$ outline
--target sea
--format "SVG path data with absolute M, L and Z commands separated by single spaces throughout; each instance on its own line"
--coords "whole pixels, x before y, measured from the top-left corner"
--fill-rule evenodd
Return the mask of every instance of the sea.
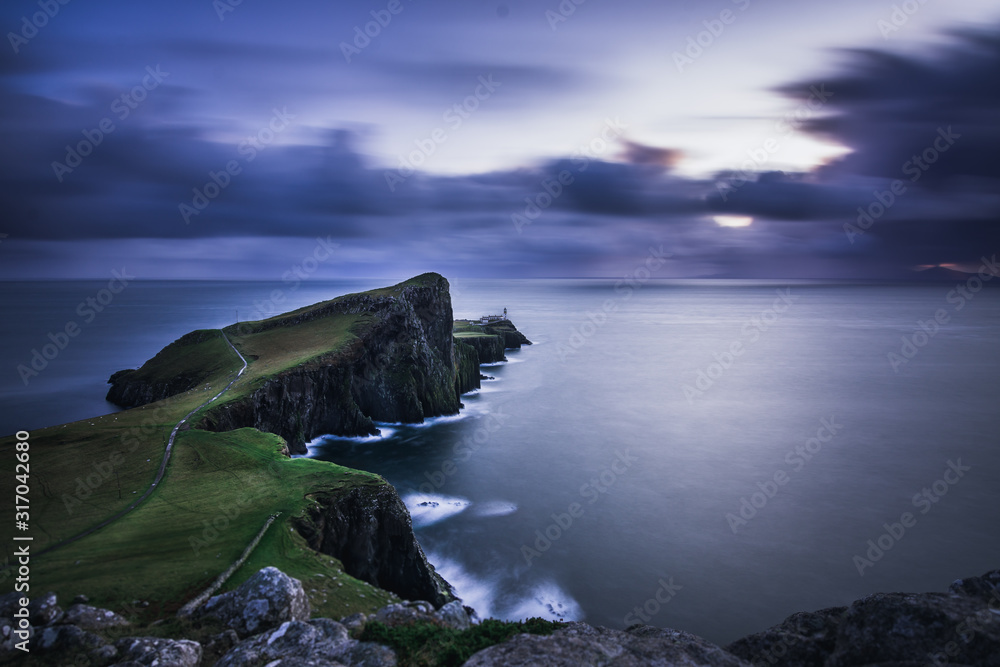
M 877 591 L 945 591 L 950 581 L 1000 567 L 1000 290 L 965 282 L 915 285 L 719 280 L 469 280 L 451 281 L 455 317 L 475 318 L 507 309 L 512 322 L 535 344 L 507 352 L 507 361 L 484 366 L 482 388 L 464 396 L 462 412 L 418 424 L 380 424 L 380 435 L 367 438 L 320 437 L 309 443 L 309 456 L 379 473 L 395 486 L 410 510 L 416 535 L 432 563 L 481 617 L 579 620 L 620 629 L 637 622 L 686 630 L 722 644 L 777 623 L 794 612 L 843 605 Z M 116 411 L 104 398 L 110 373 L 139 365 L 185 332 L 271 315 L 343 294 L 393 284 L 391 278 L 304 282 L 296 288 L 273 282 L 133 282 L 115 295 L 105 282 L 5 282 L 0 298 L 4 313 L 0 433 L 34 429 Z

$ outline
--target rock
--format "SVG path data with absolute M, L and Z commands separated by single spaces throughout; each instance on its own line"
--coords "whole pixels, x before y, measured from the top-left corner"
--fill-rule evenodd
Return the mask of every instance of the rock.
M 644 665 L 683 665 L 687 667 L 749 667 L 746 662 L 701 638 L 686 632 L 653 628 L 646 626 L 634 626 L 627 631 L 598 628 L 576 622 L 548 636 L 521 634 L 503 643 L 477 652 L 465 663 L 465 667 L 526 667 L 530 666 L 561 667 L 576 667 L 580 665 L 599 665 L 613 667 L 630 667 Z
M 350 636 L 357 638 L 363 632 L 369 618 L 364 613 L 356 613 L 344 618 L 339 622 L 347 629 Z
M 115 667 L 121 667 L 125 664 L 131 663 L 151 667 L 198 667 L 201 661 L 202 653 L 202 646 L 196 642 L 188 640 L 177 640 L 148 637 L 131 637 L 121 639 L 114 644 L 123 661 Z
M 233 591 L 210 598 L 197 614 L 203 616 L 214 616 L 235 631 L 242 638 L 274 628 L 287 621 L 303 621 L 308 619 L 311 613 L 311 606 L 300 581 L 290 577 L 274 567 L 265 567 Z
M 59 624 L 46 627 L 38 630 L 29 644 L 30 652 L 44 655 L 46 660 L 69 664 L 73 662 L 79 662 L 78 656 L 86 656 L 102 664 L 108 660 L 112 659 L 117 655 L 117 651 L 99 636 L 81 629 L 74 625 Z
M 732 653 L 749 662 L 779 666 L 858 667 L 868 665 L 916 665 L 939 664 L 1000 666 L 1000 612 L 997 608 L 1000 601 L 1000 571 L 991 571 L 980 577 L 958 580 L 952 584 L 950 593 L 906 594 L 902 593 L 874 594 L 856 601 L 851 606 L 826 609 L 815 612 L 794 614 L 770 629 L 739 639 L 725 648 Z
M 995 607 L 1000 607 L 1000 570 L 993 570 L 981 576 L 957 580 L 952 583 L 949 590 L 954 593 L 978 598 Z
M 220 658 L 232 649 L 235 645 L 239 643 L 240 639 L 234 629 L 227 629 L 224 632 L 211 636 L 208 642 L 203 645 L 203 660 L 208 664 L 213 664 Z
M 63 613 L 62 609 L 58 606 L 56 593 L 49 592 L 44 595 L 36 598 L 31 601 L 29 605 L 29 621 L 32 626 L 39 627 L 49 625 L 57 621 L 62 617 Z
M 96 608 L 92 606 L 77 603 L 70 606 L 66 611 L 60 622 L 77 626 L 85 630 L 100 630 L 113 627 L 123 627 L 131 624 L 125 618 L 109 610 Z
M 992 612 L 980 598 L 936 593 L 914 594 L 891 593 L 871 595 L 855 602 L 847 610 L 840 625 L 835 650 L 827 662 L 828 667 L 843 667 L 895 661 L 900 662 L 911 661 L 923 663 L 941 661 L 967 665 L 1000 666 L 1000 615 Z
M 388 647 L 373 643 L 365 642 L 356 642 L 343 652 L 340 658 L 344 665 L 350 667 L 395 667 L 397 663 L 397 658 L 394 652 Z
M 316 619 L 310 622 L 290 621 L 283 623 L 277 628 L 244 640 L 227 653 L 216 663 L 217 667 L 263 667 L 280 660 L 279 665 L 309 665 L 317 667 L 326 667 L 336 665 L 362 665 L 373 667 L 384 665 L 395 665 L 395 654 L 388 648 L 360 642 L 349 638 L 347 629 L 342 625 L 329 619 Z
M 395 627 L 417 623 L 431 623 L 460 630 L 468 629 L 472 623 L 469 615 L 459 600 L 455 600 L 442 606 L 440 610 L 435 611 L 432 605 L 424 601 L 416 601 L 391 604 L 378 610 L 372 619 L 391 627 Z
M 419 622 L 433 622 L 437 620 L 433 613 L 433 606 L 429 610 L 423 607 L 418 603 L 395 603 L 379 609 L 374 616 L 374 620 L 391 627 L 410 625 Z
M 434 614 L 442 625 L 458 630 L 468 630 L 471 626 L 471 620 L 461 602 L 456 600 L 443 606 Z
M 780 624 L 771 628 L 740 639 L 725 647 L 727 651 L 753 664 L 812 665 L 822 666 L 835 647 L 841 619 L 847 611 L 847 607 L 836 607 L 813 612 L 804 612 L 791 615 Z
M 89 597 L 83 594 L 79 594 L 72 599 L 72 604 L 85 604 L 90 602 Z
M 84 652 L 104 646 L 106 642 L 95 634 L 82 630 L 74 625 L 53 625 L 39 630 L 31 640 L 31 649 L 40 653 L 71 653 Z

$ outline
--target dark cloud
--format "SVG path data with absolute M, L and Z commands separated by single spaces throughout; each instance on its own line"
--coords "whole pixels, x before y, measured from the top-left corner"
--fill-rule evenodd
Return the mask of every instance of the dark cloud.
M 834 94 L 830 106 L 832 113 L 806 122 L 805 130 L 851 148 L 853 152 L 829 169 L 836 175 L 852 174 L 888 178 L 909 178 L 905 171 L 919 169 L 923 186 L 942 186 L 957 176 L 997 179 L 1000 171 L 996 156 L 1000 150 L 1000 88 L 993 83 L 1000 79 L 1000 32 L 996 30 L 955 33 L 948 44 L 915 56 L 872 50 L 850 51 L 845 72 L 823 82 Z M 940 157 L 924 169 L 914 160 L 938 150 Z M 803 89 L 800 83 L 783 89 L 793 97 Z M 950 140 L 946 153 L 939 151 Z

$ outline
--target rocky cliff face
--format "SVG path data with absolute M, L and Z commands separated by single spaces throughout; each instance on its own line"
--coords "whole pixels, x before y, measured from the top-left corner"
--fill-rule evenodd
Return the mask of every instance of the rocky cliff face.
M 503 337 L 496 335 L 483 335 L 481 336 L 470 336 L 459 339 L 461 343 L 469 346 L 475 349 L 477 356 L 478 364 L 490 363 L 507 360 L 504 353 L 505 347 Z
M 255 381 L 253 392 L 209 410 L 196 426 L 210 430 L 224 431 L 251 426 L 283 436 L 293 453 L 305 453 L 305 442 L 321 434 L 368 435 L 376 433 L 375 421 L 418 423 L 429 417 L 454 414 L 461 408 L 459 394 L 479 385 L 470 378 L 470 355 L 455 352 L 452 331 L 453 318 L 448 282 L 438 274 L 425 274 L 392 288 L 345 296 L 320 305 L 261 322 L 246 323 L 225 329 L 233 340 L 281 327 L 293 328 L 319 318 L 349 316 L 357 318 L 350 331 L 351 341 L 334 352 Z M 121 371 L 112 376 L 109 399 L 122 406 L 134 407 L 193 388 L 205 379 L 205 374 L 190 378 L 186 373 L 166 377 L 172 368 L 188 356 L 183 352 L 209 335 L 219 336 L 218 332 L 195 332 L 173 343 L 139 371 Z M 167 361 L 153 364 L 161 356 Z
M 306 539 L 312 549 L 332 556 L 340 560 L 348 574 L 407 599 L 429 601 L 439 607 L 455 599 L 450 586 L 439 576 L 428 562 L 412 531 L 410 516 L 395 490 L 387 484 L 357 487 L 344 494 L 313 496 L 316 503 L 304 518 L 298 521 L 297 529 Z
M 460 395 L 480 387 L 481 374 L 479 368 L 480 363 L 479 356 L 475 347 L 463 341 L 455 340 L 453 349 L 454 359 L 454 366 L 456 370 L 455 388 L 456 394 Z

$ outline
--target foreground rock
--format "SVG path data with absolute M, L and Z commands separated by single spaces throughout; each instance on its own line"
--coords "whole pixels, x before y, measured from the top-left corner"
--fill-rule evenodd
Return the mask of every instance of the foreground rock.
M 955 581 L 948 593 L 880 593 L 865 597 L 849 606 L 793 615 L 780 624 L 762 632 L 740 639 L 725 648 L 747 661 L 780 666 L 804 666 L 845 667 L 882 664 L 917 665 L 936 664 L 1000 666 L 1000 569 L 981 576 Z
M 115 647 L 118 651 L 121 662 L 116 664 L 120 667 L 133 667 L 139 665 L 154 667 L 164 666 L 168 665 L 172 667 L 197 667 L 201 664 L 202 648 L 198 642 L 187 640 L 177 640 L 148 637 L 128 637 L 116 642 Z
M 311 606 L 300 581 L 290 577 L 274 567 L 265 567 L 233 591 L 212 597 L 196 612 L 198 616 L 216 618 L 232 629 L 242 638 L 272 629 L 288 621 L 307 621 L 311 614 Z
M 368 667 L 392 667 L 396 665 L 396 657 L 393 651 L 386 647 L 350 639 L 347 629 L 343 625 L 329 619 L 317 619 L 309 622 L 295 621 L 285 622 L 275 629 L 255 636 L 239 643 L 216 663 L 217 667 L 263 667 L 273 665 L 308 665 L 312 667 L 327 667 L 361 665 Z
M 519 635 L 506 642 L 480 651 L 465 663 L 466 667 L 526 667 L 530 666 L 575 667 L 582 665 L 625 667 L 648 665 L 699 667 L 749 667 L 746 662 L 699 637 L 686 632 L 635 625 L 626 632 L 591 626 L 584 623 L 572 623 L 549 636 Z
M 511 666 L 567 667 L 581 665 L 629 667 L 642 665 L 700 667 L 748 667 L 752 665 L 787 667 L 916 667 L 944 665 L 1000 667 L 1000 570 L 955 582 L 947 593 L 882 593 L 868 596 L 848 606 L 794 614 L 778 625 L 721 648 L 688 632 L 638 625 L 622 631 L 573 622 L 547 636 L 522 634 L 476 653 L 465 664 L 470 667 Z M 199 643 L 188 640 L 136 636 L 110 643 L 102 633 L 126 621 L 112 612 L 77 603 L 62 611 L 54 594 L 45 594 L 32 601 L 33 618 L 45 624 L 30 627 L 29 649 L 42 664 L 106 667 L 192 667 L 215 664 L 225 667 L 390 667 L 398 663 L 391 648 L 357 640 L 368 622 L 376 621 L 397 628 L 426 623 L 465 631 L 476 619 L 456 600 L 436 609 L 428 601 L 392 604 L 371 615 L 356 614 L 343 620 L 309 619 L 309 606 L 300 582 L 271 567 L 263 569 L 234 591 L 210 599 L 211 612 L 230 628 Z M 12 645 L 16 597 L 0 595 L 0 624 L 4 640 L 0 645 L 0 663 L 23 657 Z

